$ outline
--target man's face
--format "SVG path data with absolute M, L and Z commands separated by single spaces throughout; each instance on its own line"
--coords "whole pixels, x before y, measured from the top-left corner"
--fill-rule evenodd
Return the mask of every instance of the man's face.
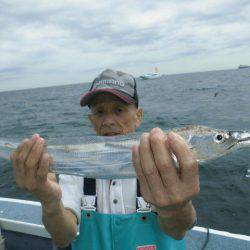
M 139 109 L 134 105 L 125 103 L 119 98 L 111 94 L 107 93 L 101 93 L 95 97 L 91 103 L 90 109 L 90 113 L 88 115 L 89 118 L 97 135 L 106 136 L 122 135 L 134 132 L 139 126 L 140 126 L 143 114 L 143 110 L 139 108 Z

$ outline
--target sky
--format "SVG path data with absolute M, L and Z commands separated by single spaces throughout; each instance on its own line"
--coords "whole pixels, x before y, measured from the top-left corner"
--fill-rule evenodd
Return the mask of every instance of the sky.
M 32 88 L 77 83 L 90 82 L 102 71 L 107 68 L 119 70 L 130 73 L 137 77 L 142 74 L 152 72 L 156 66 L 161 73 L 168 74 L 237 68 L 239 64 L 250 65 L 250 0 L 204 0 L 200 1 L 177 0 L 173 1 L 147 0 L 95 0 L 55 0 L 51 1 L 27 0 L 22 1 L 14 0 L 10 1 L 0 0 L 0 91 Z

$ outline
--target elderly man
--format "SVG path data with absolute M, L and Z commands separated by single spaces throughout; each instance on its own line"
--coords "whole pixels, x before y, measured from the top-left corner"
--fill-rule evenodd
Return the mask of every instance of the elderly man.
M 54 175 L 48 173 L 53 158 L 44 149 L 44 140 L 37 133 L 30 139 L 25 139 L 11 155 L 17 184 L 32 193 L 41 201 L 43 213 L 43 221 L 45 226 L 58 246 L 66 246 L 72 243 L 73 249 L 102 250 L 111 249 L 128 250 L 133 249 L 137 250 L 170 249 L 185 249 L 185 243 L 183 238 L 187 230 L 195 223 L 196 213 L 191 201 L 199 192 L 199 178 L 197 161 L 193 153 L 182 138 L 173 132 L 166 134 L 159 128 L 155 128 L 149 133 L 143 133 L 140 140 L 140 144 L 133 147 L 131 155 L 138 179 L 96 180 L 71 176 L 61 175 L 58 184 Z M 144 111 L 138 107 L 138 98 L 136 86 L 136 81 L 131 75 L 121 72 L 107 69 L 95 78 L 90 89 L 81 99 L 81 106 L 89 106 L 88 116 L 97 135 L 104 136 L 122 135 L 134 132 L 140 126 Z M 179 165 L 178 171 L 171 157 L 174 152 Z

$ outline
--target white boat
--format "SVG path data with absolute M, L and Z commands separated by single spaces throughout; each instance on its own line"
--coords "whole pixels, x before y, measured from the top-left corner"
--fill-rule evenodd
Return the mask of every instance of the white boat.
M 248 65 L 239 65 L 238 69 L 250 68 L 250 66 Z
M 152 79 L 160 78 L 162 75 L 163 74 L 160 74 L 158 69 L 159 68 L 155 67 L 155 72 L 144 74 L 138 77 L 143 80 Z
M 9 250 L 54 250 L 59 249 L 53 243 L 49 234 L 42 224 L 42 219 L 41 206 L 39 202 L 6 198 L 0 198 L 0 226 L 2 235 L 5 239 L 5 247 Z M 187 233 L 186 238 L 187 250 L 205 249 L 208 250 L 219 250 L 224 249 L 230 250 L 238 249 L 236 250 L 250 249 L 250 236 L 236 234 L 200 227 L 195 227 Z M 64 250 L 70 250 L 70 246 Z M 0 248 L 1 250 L 5 248 Z

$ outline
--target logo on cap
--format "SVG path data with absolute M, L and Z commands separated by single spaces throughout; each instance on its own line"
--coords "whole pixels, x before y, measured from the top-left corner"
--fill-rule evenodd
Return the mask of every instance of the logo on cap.
M 106 69 L 99 75 L 95 78 L 89 91 L 81 98 L 80 105 L 83 106 L 90 105 L 91 102 L 96 94 L 103 92 L 111 93 L 124 101 L 129 104 L 136 104 L 137 108 L 138 106 L 138 98 L 136 86 L 136 81 L 132 75 L 123 72 L 111 70 L 112 69 Z
M 108 85 L 112 85 L 117 86 L 124 87 L 125 84 L 123 84 L 125 83 L 118 80 L 110 79 L 104 79 L 102 80 L 101 80 L 95 83 L 95 86 L 96 88 L 100 86 L 101 85 L 105 85 L 103 84 Z

